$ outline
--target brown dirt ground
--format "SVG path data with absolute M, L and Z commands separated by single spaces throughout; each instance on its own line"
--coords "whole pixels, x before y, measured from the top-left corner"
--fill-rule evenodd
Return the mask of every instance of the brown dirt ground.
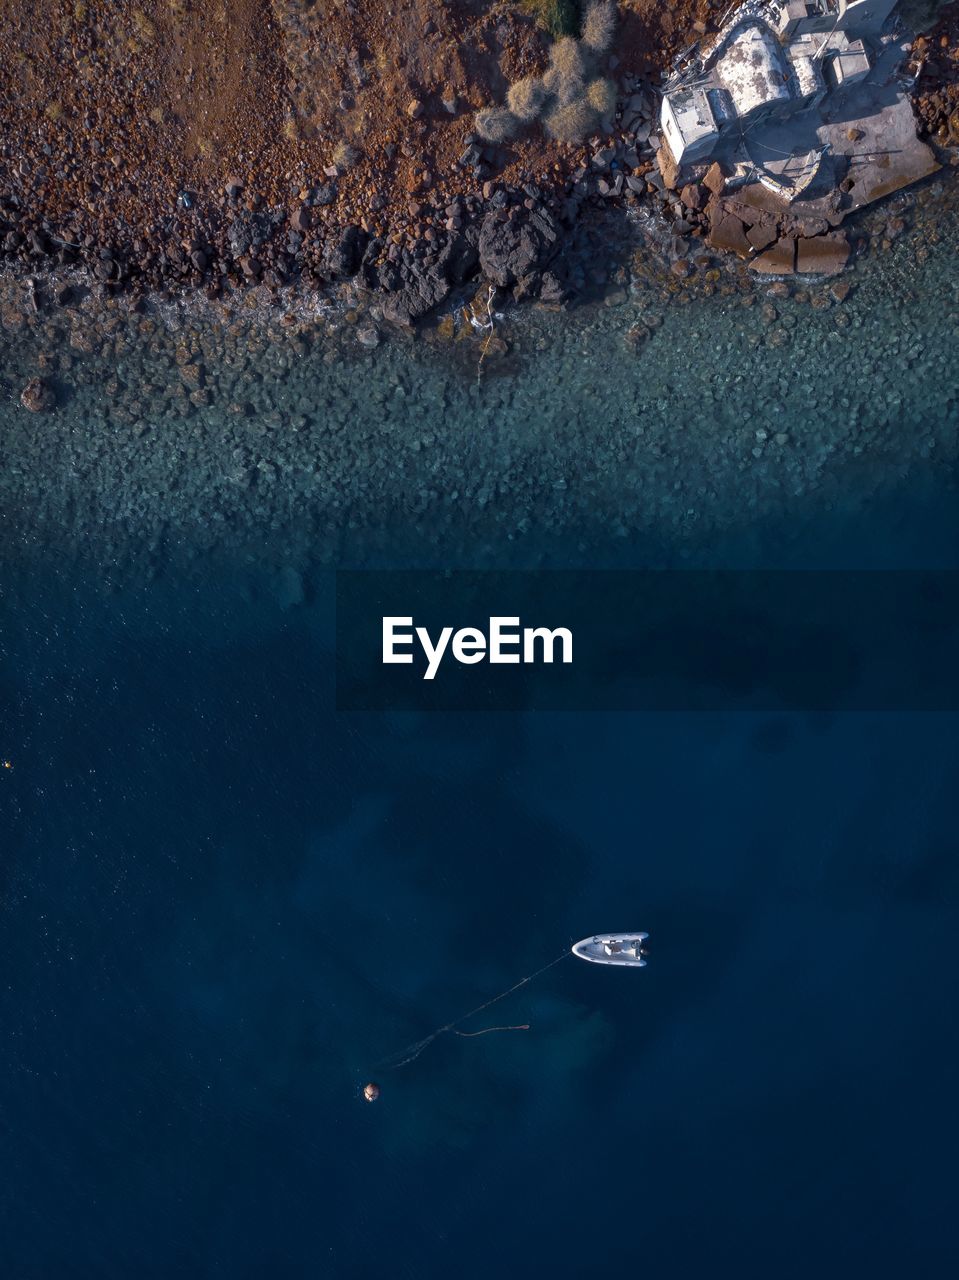
M 366 219 L 371 230 L 383 231 L 396 208 L 424 198 L 437 204 L 474 184 L 471 175 L 454 168 L 476 108 L 502 99 L 509 81 L 544 64 L 548 39 L 510 0 L 235 0 L 145 0 L 117 5 L 114 0 L 0 0 L 0 184 L 26 195 L 30 212 L 68 228 L 73 214 L 103 235 L 150 237 L 184 188 L 215 204 L 227 179 L 237 176 L 266 203 L 293 205 L 302 189 L 323 181 L 323 170 L 349 146 L 357 156 L 340 180 L 337 200 L 319 215 L 330 226 Z M 695 36 L 691 26 L 725 7 L 725 0 L 628 0 L 621 7 L 617 73 L 658 69 Z M 537 132 L 513 145 L 501 178 L 507 182 L 563 175 L 579 161 L 575 150 L 550 143 Z M 418 120 L 408 114 L 413 99 L 426 108 Z M 441 103 L 453 94 L 459 103 L 454 116 Z
M 916 109 L 924 132 L 942 145 L 959 145 L 959 3 L 952 3 L 942 9 L 934 26 L 914 42 L 912 54 L 921 69 L 916 95 Z

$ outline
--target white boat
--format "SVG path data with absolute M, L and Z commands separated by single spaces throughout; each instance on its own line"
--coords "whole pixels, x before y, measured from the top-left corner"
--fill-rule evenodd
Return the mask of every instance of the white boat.
M 649 936 L 647 932 L 636 933 L 611 933 L 594 935 L 572 945 L 572 953 L 578 957 L 594 963 L 638 967 L 645 967 L 647 950 L 644 942 Z

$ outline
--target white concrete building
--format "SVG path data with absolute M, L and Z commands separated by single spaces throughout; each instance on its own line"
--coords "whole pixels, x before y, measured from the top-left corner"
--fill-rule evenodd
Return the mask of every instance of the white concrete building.
M 677 91 L 664 97 L 661 114 L 661 123 L 672 154 L 680 162 L 693 162 L 710 154 L 719 137 L 719 123 L 712 108 L 707 91 L 703 89 L 691 88 Z
M 773 0 L 769 7 L 771 23 L 779 34 L 788 37 L 805 33 L 855 30 L 862 34 L 875 34 L 879 32 L 894 8 L 897 0 Z
M 714 64 L 714 74 L 720 87 L 728 91 L 737 119 L 746 122 L 757 112 L 769 110 L 792 102 L 794 95 L 788 72 L 788 65 L 781 46 L 771 28 L 760 22 L 752 22 L 742 28 L 728 43 Z
M 870 52 L 862 37 L 879 33 L 897 0 L 769 0 L 748 0 L 732 14 L 712 46 L 679 82 L 665 92 L 661 112 L 662 130 L 673 157 L 679 165 L 708 159 L 729 133 L 742 138 L 758 121 L 781 119 L 817 106 L 827 94 L 863 81 L 871 69 Z
M 829 56 L 825 63 L 831 85 L 837 89 L 847 87 L 864 79 L 871 68 L 871 62 L 864 43 L 862 39 L 849 40 L 844 32 L 840 32 L 830 41 Z

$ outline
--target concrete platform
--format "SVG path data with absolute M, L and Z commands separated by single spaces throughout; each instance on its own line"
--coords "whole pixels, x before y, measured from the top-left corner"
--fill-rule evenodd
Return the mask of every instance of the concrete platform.
M 797 219 L 819 218 L 836 227 L 846 215 L 931 174 L 940 167 L 930 147 L 919 139 L 910 97 L 897 73 L 909 46 L 904 36 L 885 41 L 869 76 L 857 84 L 828 95 L 818 107 L 785 118 L 761 123 L 726 141 L 716 158 L 731 168 L 744 165 L 751 174 L 750 181 L 737 191 L 755 207 L 788 214 Z M 788 196 L 770 190 L 758 181 L 764 175 L 788 188 L 802 185 L 808 178 L 811 155 L 824 152 L 816 172 L 800 196 L 790 201 Z

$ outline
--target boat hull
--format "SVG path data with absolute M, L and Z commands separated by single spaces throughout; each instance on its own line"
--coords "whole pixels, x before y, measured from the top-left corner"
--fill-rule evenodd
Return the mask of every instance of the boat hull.
M 574 944 L 571 949 L 574 955 L 589 962 L 624 967 L 645 967 L 647 962 L 643 954 L 643 943 L 649 936 L 647 932 L 613 933 L 593 935 Z

